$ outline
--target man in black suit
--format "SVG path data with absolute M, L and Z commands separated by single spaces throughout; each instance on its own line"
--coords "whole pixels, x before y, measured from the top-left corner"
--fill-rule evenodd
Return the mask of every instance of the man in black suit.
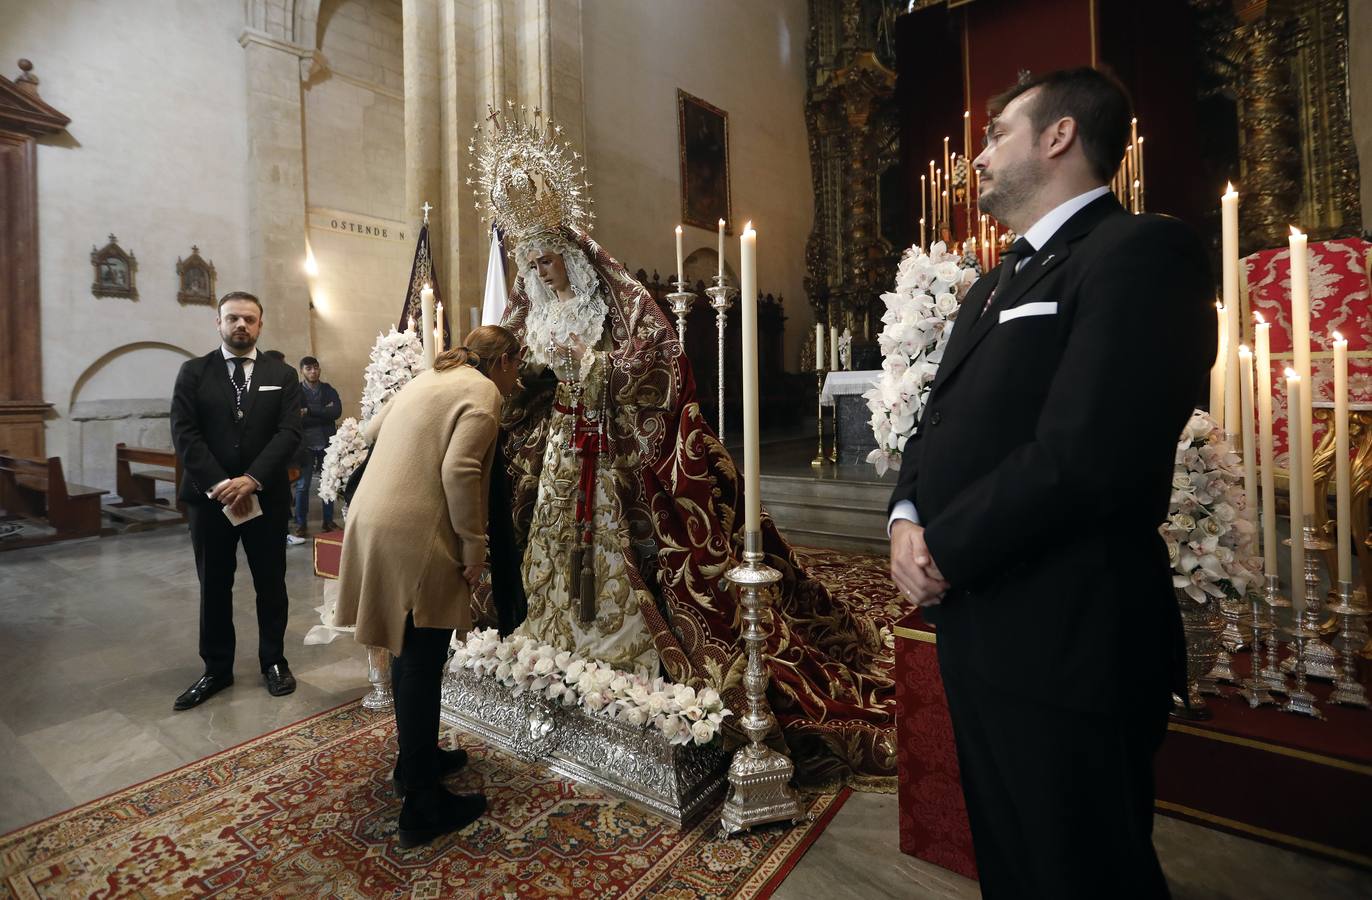
M 175 700 L 175 710 L 191 709 L 232 683 L 235 648 L 232 596 L 238 544 L 241 539 L 253 577 L 259 634 L 259 660 L 269 693 L 277 697 L 293 692 L 296 685 L 283 652 L 288 606 L 285 578 L 286 525 L 291 507 L 287 468 L 302 438 L 300 387 L 292 367 L 255 348 L 262 326 L 262 305 L 255 295 L 232 291 L 219 301 L 216 323 L 222 342 L 213 352 L 183 363 L 176 382 L 171 411 L 172 439 L 187 476 L 182 486 L 201 589 L 199 650 L 205 666 L 204 674 Z
M 1028 80 L 992 101 L 986 147 L 973 164 L 982 173 L 980 206 L 1022 236 L 998 266 L 975 284 L 964 300 L 917 430 L 904 447 L 899 481 L 891 502 L 892 577 L 937 626 L 940 664 L 954 729 L 982 888 L 985 897 L 1165 897 L 1168 891 L 1152 845 L 1153 757 L 1163 737 L 1182 656 L 1181 628 L 1165 546 L 1157 530 L 1168 510 L 1175 444 L 1205 383 L 1216 340 L 1211 277 L 1202 244 L 1188 227 L 1168 217 L 1127 214 L 1108 189 L 1129 138 L 1130 100 L 1118 82 L 1088 68 Z

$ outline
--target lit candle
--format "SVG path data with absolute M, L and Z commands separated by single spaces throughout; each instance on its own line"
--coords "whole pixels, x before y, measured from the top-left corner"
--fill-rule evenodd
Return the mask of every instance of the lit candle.
M 435 355 L 442 353 L 446 348 L 443 336 L 444 326 L 443 309 L 441 301 L 436 304 L 434 316 L 434 337 Z
M 926 222 L 924 217 L 921 217 L 919 221 L 920 231 L 919 245 L 922 250 L 927 249 L 926 238 Z
M 1302 444 L 1304 467 L 1302 471 L 1304 478 L 1303 488 L 1304 514 L 1313 516 L 1314 504 L 1312 446 L 1313 448 L 1311 393 L 1309 270 L 1306 235 L 1292 226 L 1289 242 L 1290 251 L 1292 327 L 1294 370 L 1302 380 L 1302 405 L 1288 409 L 1288 443 L 1298 439 Z
M 920 237 L 920 245 L 922 249 L 925 248 L 925 232 L 924 228 L 927 211 L 926 176 L 920 175 L 920 199 L 921 203 L 920 218 L 920 224 L 921 228 Z
M 416 323 L 415 318 L 413 314 L 410 314 L 408 321 L 408 331 L 413 333 L 416 329 Z
M 950 180 L 952 173 L 950 151 L 950 138 L 945 136 L 943 140 L 943 170 L 946 174 Z
M 718 276 L 720 285 L 724 285 L 724 260 L 725 220 L 721 217 L 718 221 Z
M 1303 516 L 1301 511 L 1304 507 L 1303 479 L 1298 475 L 1303 468 L 1303 449 L 1299 440 L 1290 441 L 1289 469 L 1292 474 L 1289 480 L 1289 490 L 1291 514 L 1291 596 L 1295 616 L 1299 619 L 1304 613 L 1306 606 L 1304 594 L 1305 551 L 1303 536 Z M 1288 410 L 1302 408 L 1302 378 L 1292 369 L 1287 367 Z
M 1256 525 L 1258 497 L 1257 456 L 1254 440 L 1254 413 L 1253 355 L 1249 347 L 1244 345 L 1239 347 L 1238 354 L 1242 402 L 1241 420 L 1243 432 L 1242 450 L 1244 466 L 1244 485 L 1247 511 L 1247 515 Z
M 1338 581 L 1352 582 L 1351 559 L 1351 489 L 1349 447 L 1348 373 L 1347 359 L 1348 341 L 1337 332 L 1333 332 L 1334 370 L 1334 404 L 1336 471 L 1336 501 Z
M 750 222 L 745 225 L 740 238 L 741 318 L 741 340 L 743 352 L 742 390 L 743 402 L 745 528 L 747 533 L 760 534 L 760 471 L 757 308 L 756 233 Z
M 431 367 L 435 356 L 432 336 L 434 331 L 434 296 L 431 288 L 427 283 L 421 291 L 421 314 L 422 330 L 421 335 L 424 345 L 423 355 L 426 364 Z
M 676 267 L 677 279 L 680 282 L 684 282 L 683 231 L 682 226 L 678 225 L 675 230 Z
M 839 371 L 839 357 L 838 334 L 837 328 L 831 325 L 829 329 L 829 355 L 830 363 L 829 370 L 835 372 Z
M 931 159 L 929 163 L 929 171 L 930 203 L 932 214 L 932 233 L 931 244 L 938 239 L 939 227 L 938 182 L 935 161 Z
M 1146 209 L 1146 200 L 1145 196 L 1146 182 L 1144 166 L 1143 145 L 1144 137 L 1140 136 L 1137 141 L 1136 146 L 1136 154 L 1137 170 L 1139 185 L 1140 210 Z
M 964 110 L 964 155 L 968 160 L 972 160 L 971 147 L 971 135 L 970 110 Z
M 1222 283 L 1226 330 L 1224 383 L 1225 427 L 1231 432 L 1239 427 L 1240 388 L 1237 360 L 1238 348 L 1243 341 L 1241 326 L 1238 275 L 1238 194 L 1230 184 L 1221 199 L 1222 225 Z
M 1265 575 L 1277 576 L 1277 540 L 1274 445 L 1273 429 L 1270 336 L 1271 324 L 1263 321 L 1259 313 L 1255 327 L 1258 408 L 1259 416 L 1259 436 L 1261 456 L 1262 510 L 1264 560 Z
M 815 328 L 816 341 L 815 358 L 815 367 L 816 371 L 821 371 L 824 367 L 824 332 L 822 323 L 816 323 Z
M 1215 360 L 1211 370 L 1209 409 L 1212 418 L 1220 430 L 1224 431 L 1225 419 L 1225 404 L 1224 389 L 1225 383 L 1226 341 L 1227 321 L 1223 304 L 1217 301 L 1215 305 L 1217 317 L 1217 346 Z

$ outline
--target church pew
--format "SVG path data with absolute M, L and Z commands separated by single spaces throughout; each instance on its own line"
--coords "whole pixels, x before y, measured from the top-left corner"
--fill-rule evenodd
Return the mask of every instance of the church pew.
M 0 505 L 8 514 L 33 518 L 45 518 L 57 533 L 51 539 L 56 540 L 97 535 L 101 533 L 101 497 L 109 491 L 65 481 L 60 457 L 52 457 L 45 461 L 0 454 Z
M 180 459 L 174 451 L 161 449 L 131 446 L 121 442 L 116 444 L 116 490 L 121 500 L 114 506 L 122 508 L 145 505 L 167 505 L 167 500 L 157 498 L 157 482 L 172 483 L 174 496 L 179 496 L 183 474 Z M 158 468 L 133 471 L 132 464 L 150 465 Z M 181 509 L 179 500 L 176 506 Z

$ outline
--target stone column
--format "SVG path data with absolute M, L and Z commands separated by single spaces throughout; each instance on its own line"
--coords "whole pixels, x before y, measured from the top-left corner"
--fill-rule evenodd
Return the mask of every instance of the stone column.
M 430 217 L 430 244 L 437 268 L 440 295 L 452 312 L 456 313 L 453 275 L 448 269 L 444 252 L 446 233 L 442 226 L 447 205 L 461 202 L 462 198 L 444 194 L 441 177 L 442 135 L 440 128 L 440 12 L 433 0 L 404 0 L 402 9 L 406 183 L 406 221 L 413 225 L 416 236 L 423 217 L 421 208 L 426 202 L 435 208 Z M 456 318 L 449 316 L 450 323 L 460 324 Z
M 263 347 L 282 350 L 290 361 L 313 351 L 310 315 L 310 290 L 303 267 L 306 253 L 306 208 L 303 124 L 302 69 L 314 55 L 314 49 L 275 38 L 248 27 L 238 41 L 244 49 L 247 80 L 250 280 L 246 285 L 220 285 L 224 292 L 245 288 L 260 296 L 264 307 Z

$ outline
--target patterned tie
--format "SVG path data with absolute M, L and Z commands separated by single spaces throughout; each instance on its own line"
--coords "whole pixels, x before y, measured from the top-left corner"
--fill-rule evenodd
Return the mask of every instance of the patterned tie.
M 232 357 L 231 362 L 235 365 L 235 369 L 232 378 L 236 396 L 236 406 L 241 410 L 246 389 L 245 366 L 247 359 L 242 357 Z
M 1001 257 L 1001 270 L 995 291 L 988 300 L 986 307 L 1006 288 L 1016 273 L 1020 261 L 1027 259 L 1035 253 L 1035 248 L 1024 238 L 1020 236 Z

